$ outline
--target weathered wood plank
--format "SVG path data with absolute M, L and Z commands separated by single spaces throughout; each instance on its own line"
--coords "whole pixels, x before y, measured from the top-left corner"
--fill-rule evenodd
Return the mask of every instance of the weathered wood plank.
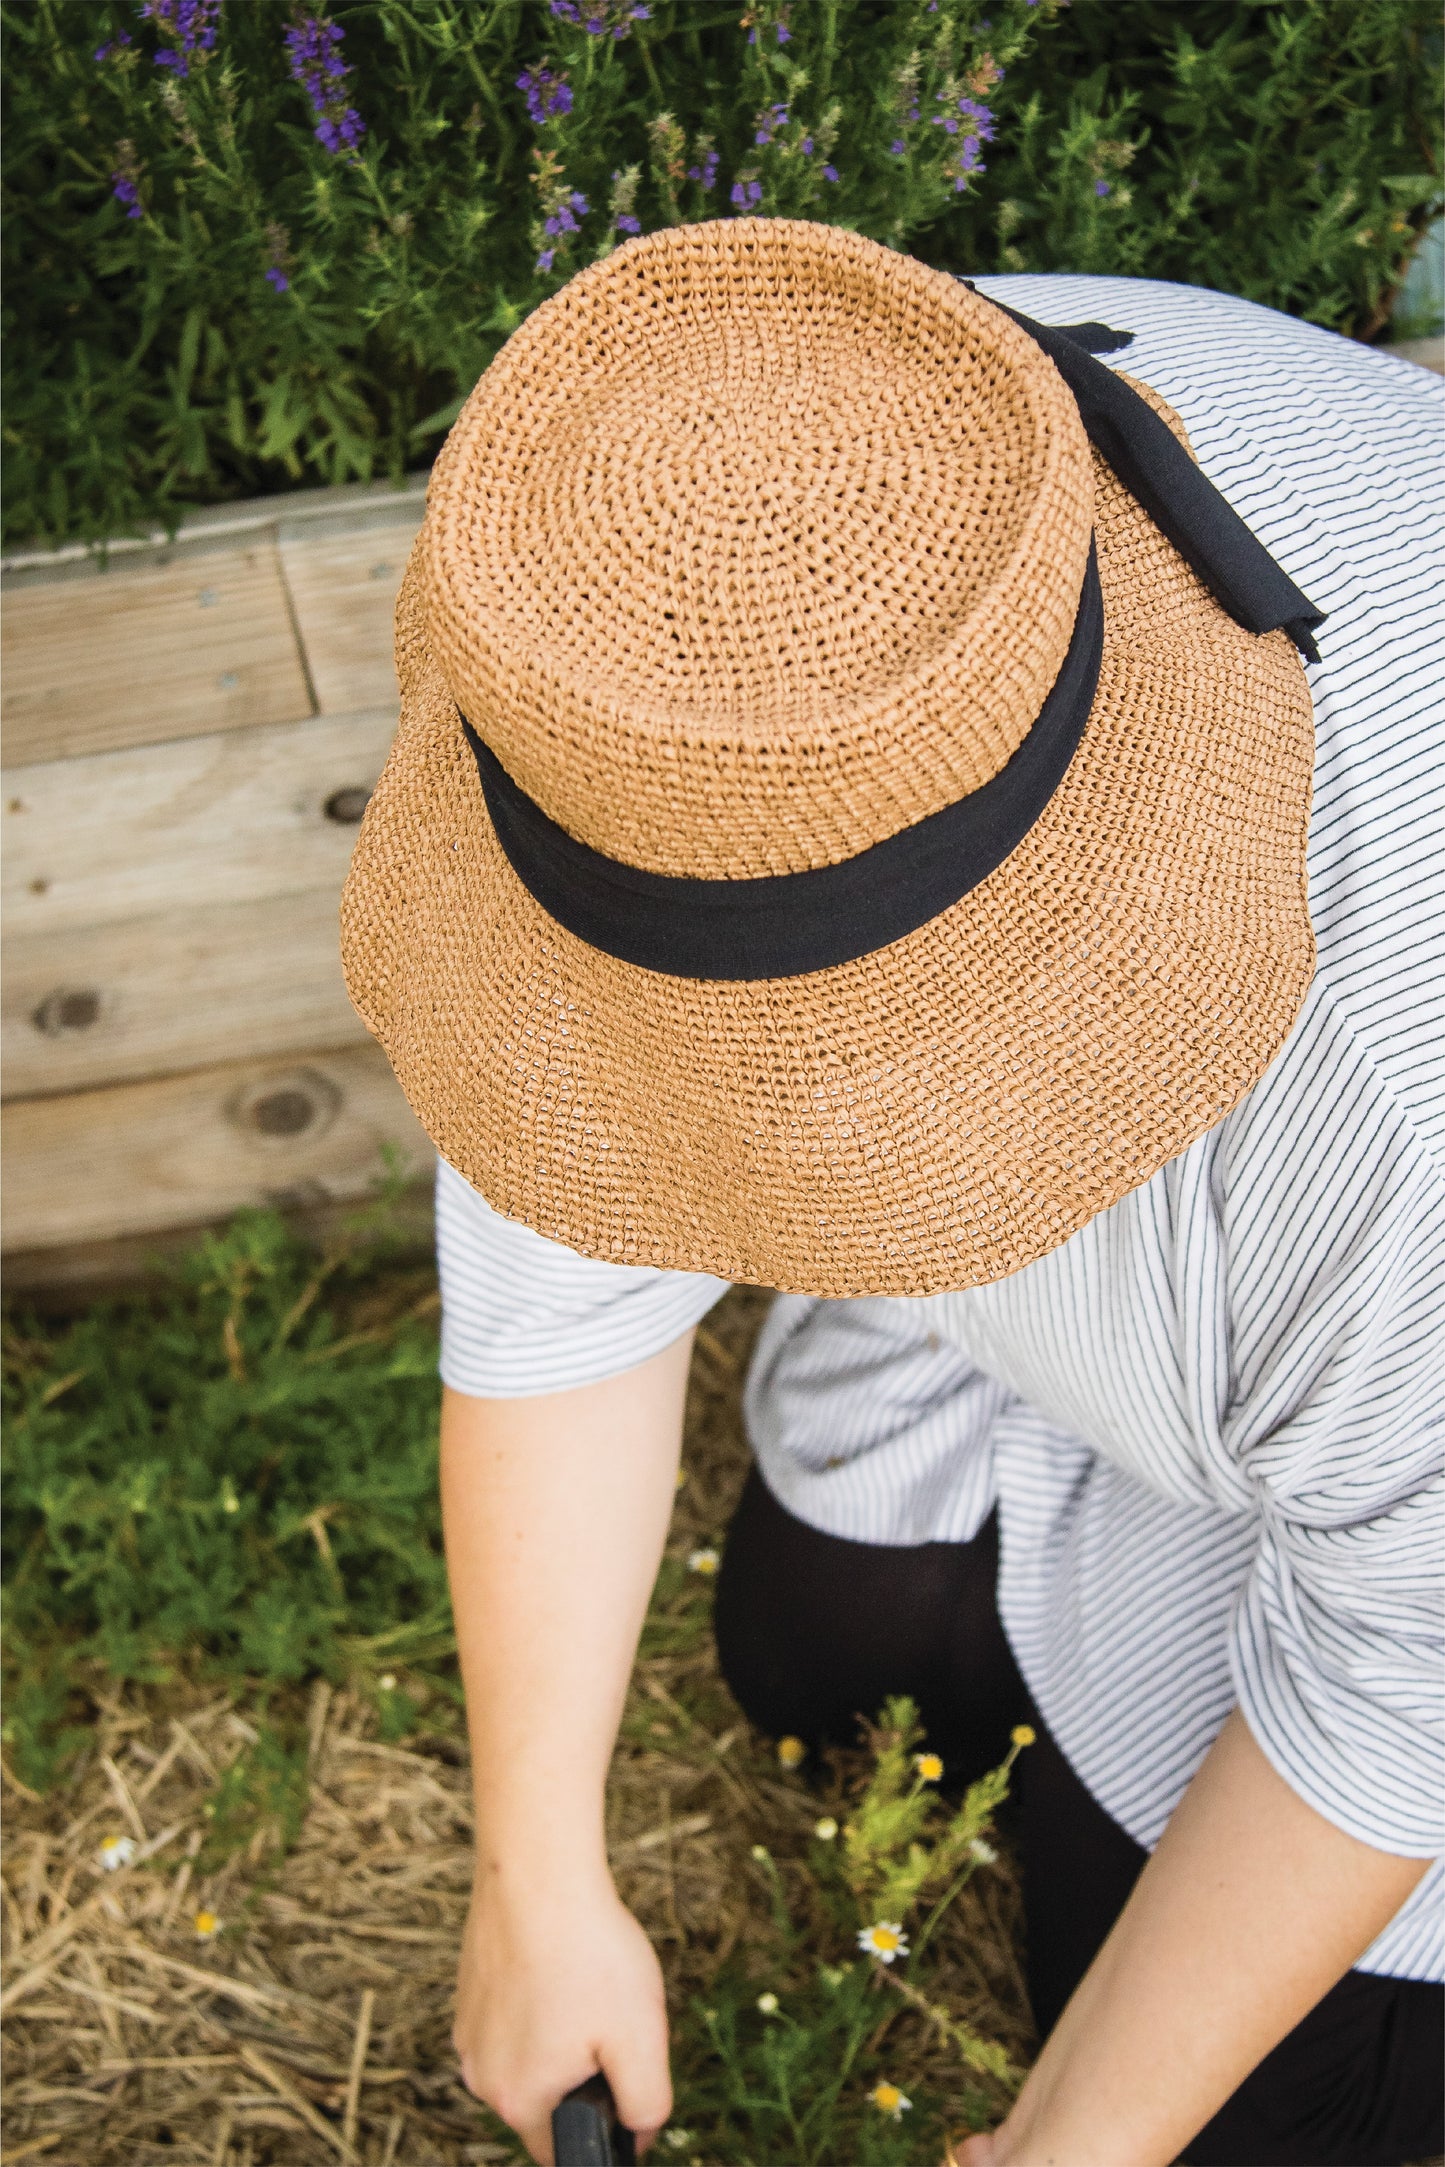
M 307 1054 L 365 1040 L 365 1029 L 346 997 L 339 961 L 336 892 L 330 887 L 312 893 L 158 914 L 104 926 L 70 927 L 7 939 L 1 1003 L 4 1095 L 12 1099 L 164 1074 L 234 1059 Z
M 312 713 L 312 702 L 274 540 L 259 539 L 248 547 L 186 557 L 169 565 L 127 565 L 7 590 L 3 634 L 4 676 L 3 712 L 7 762 L 28 763 L 151 743 L 208 732 L 292 721 Z
M 239 1062 L 156 1081 L 9 1103 L 0 1118 L 7 1175 L 0 1237 L 5 1248 L 29 1250 L 200 1224 L 247 1205 L 294 1205 L 364 1195 L 380 1171 L 383 1143 L 397 1145 L 406 1167 L 420 1175 L 432 1152 L 377 1046 L 368 1044 L 293 1064 Z
M 364 532 L 320 533 L 282 530 L 281 556 L 320 712 L 326 715 L 397 702 L 398 696 L 393 660 L 393 616 L 397 592 L 422 512 L 418 503 L 414 520 Z
M 340 891 L 365 795 L 379 772 L 395 729 L 394 708 L 249 731 L 225 731 L 163 745 L 48 762 L 8 771 L 3 779 L 5 855 L 0 883 L 7 934 L 31 938 L 60 929 L 319 890 Z
M 5 1287 L 10 1296 L 26 1295 L 42 1313 L 67 1314 L 108 1296 L 130 1294 L 155 1278 L 156 1268 L 193 1245 L 211 1221 L 142 1234 L 118 1236 L 99 1241 L 58 1244 L 50 1247 L 7 1250 L 4 1259 Z M 387 1217 L 388 1233 L 399 1254 L 421 1259 L 433 1246 L 431 1166 L 422 1177 L 401 1191 Z M 346 1236 L 346 1223 L 358 1209 L 356 1198 L 286 1209 L 286 1219 L 296 1233 L 321 1249 Z

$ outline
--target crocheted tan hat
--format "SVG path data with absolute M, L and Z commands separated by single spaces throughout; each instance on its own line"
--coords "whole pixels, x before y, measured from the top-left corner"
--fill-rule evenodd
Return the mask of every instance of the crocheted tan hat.
M 738 218 L 646 234 L 581 273 L 522 324 L 479 381 L 437 462 L 396 618 L 402 725 L 362 825 L 341 913 L 347 986 L 438 1149 L 497 1210 L 587 1255 L 830 1295 L 926 1293 L 996 1280 L 1050 1251 L 1218 1121 L 1269 1066 L 1291 1027 L 1314 968 L 1304 869 L 1312 760 L 1311 701 L 1297 651 L 1320 618 L 1199 473 L 1169 408 L 1083 351 L 1089 332 L 1027 325 L 956 280 L 853 233 L 800 221 Z

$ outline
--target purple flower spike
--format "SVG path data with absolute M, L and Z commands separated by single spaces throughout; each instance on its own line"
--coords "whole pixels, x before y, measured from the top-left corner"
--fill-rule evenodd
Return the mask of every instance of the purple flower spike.
M 140 10 L 141 19 L 154 22 L 175 41 L 174 45 L 159 48 L 154 55 L 154 65 L 183 77 L 189 76 L 189 57 L 200 51 L 209 51 L 215 44 L 217 33 L 216 19 L 221 0 L 144 0 Z
M 786 25 L 780 22 L 776 27 L 777 42 L 781 45 L 791 41 L 792 34 Z
M 572 110 L 573 96 L 565 77 L 539 63 L 516 78 L 516 85 L 523 91 L 527 104 L 529 117 L 534 127 L 542 127 L 549 119 L 563 116 Z
M 125 207 L 128 218 L 139 219 L 142 215 L 136 182 L 130 175 L 120 171 L 112 173 L 112 196 Z
M 552 267 L 556 251 L 548 249 L 541 252 L 536 259 L 536 269 L 540 271 L 549 271 Z
M 1100 198 L 1108 196 L 1111 192 L 1111 185 L 1108 181 L 1101 179 L 1095 182 L 1095 195 Z
M 891 154 L 898 157 L 906 156 L 906 145 L 902 139 L 895 139 L 890 148 Z
M 133 42 L 130 33 L 122 31 L 113 39 L 96 49 L 94 56 L 96 63 L 102 63 L 124 49 L 130 47 Z
M 830 183 L 836 183 L 840 178 L 834 165 L 826 164 L 822 167 L 823 178 Z
M 265 272 L 265 278 L 278 294 L 286 292 L 289 288 L 290 282 L 285 273 L 277 267 L 273 266 Z
M 365 132 L 359 113 L 346 102 L 349 70 L 337 50 L 344 37 L 343 29 L 317 13 L 299 16 L 283 36 L 292 77 L 304 90 L 312 108 L 314 137 L 331 156 L 356 147 Z
M 618 217 L 616 223 L 619 230 L 628 234 L 635 235 L 641 232 L 641 221 L 633 214 L 623 214 Z

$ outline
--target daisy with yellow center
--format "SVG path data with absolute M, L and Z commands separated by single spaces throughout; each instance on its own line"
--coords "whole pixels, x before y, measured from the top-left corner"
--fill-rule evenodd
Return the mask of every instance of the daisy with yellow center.
M 908 1956 L 909 1950 L 901 1922 L 875 1922 L 861 1929 L 857 1937 L 858 1945 L 863 1952 L 873 1956 L 886 1965 L 890 1965 L 900 1956 Z
M 887 2081 L 881 2081 L 873 2089 L 868 2096 L 872 2104 L 881 2112 L 896 2120 L 901 2120 L 903 2114 L 911 2109 L 912 2103 L 899 2087 Z
M 944 1762 L 936 1753 L 926 1752 L 914 1756 L 914 1764 L 917 1774 L 924 1783 L 935 1783 L 940 1781 L 944 1772 Z
M 135 1854 L 136 1844 L 134 1839 L 125 1835 L 113 1835 L 103 1840 L 99 1850 L 99 1863 L 104 1871 L 112 1872 L 128 1864 Z
M 194 1928 L 197 1939 L 208 1940 L 214 1937 L 219 1930 L 220 1922 L 216 1914 L 208 1910 L 201 1910 L 196 1913 L 194 1919 Z
M 802 1740 L 794 1736 L 789 1735 L 778 1741 L 777 1756 L 779 1763 L 784 1770 L 793 1770 L 799 1767 L 806 1757 L 806 1748 Z
M 970 1840 L 968 1847 L 969 1856 L 979 1865 L 991 1865 L 997 1862 L 998 1854 L 995 1848 L 980 1836 Z
M 720 1564 L 719 1552 L 711 1546 L 695 1548 L 689 1555 L 687 1560 L 688 1570 L 703 1577 L 711 1577 L 717 1574 Z

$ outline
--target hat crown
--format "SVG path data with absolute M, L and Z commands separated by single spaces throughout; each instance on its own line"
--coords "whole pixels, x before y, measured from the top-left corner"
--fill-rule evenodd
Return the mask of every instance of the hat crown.
M 739 218 L 640 236 L 580 274 L 526 320 L 483 375 L 436 464 L 424 536 L 428 641 L 458 705 L 519 785 L 568 832 L 610 857 L 657 872 L 716 879 L 800 871 L 849 857 L 989 782 L 1026 736 L 1069 648 L 1089 544 L 1094 495 L 1089 449 L 1071 394 L 1032 339 L 959 282 L 851 232 L 801 221 Z

